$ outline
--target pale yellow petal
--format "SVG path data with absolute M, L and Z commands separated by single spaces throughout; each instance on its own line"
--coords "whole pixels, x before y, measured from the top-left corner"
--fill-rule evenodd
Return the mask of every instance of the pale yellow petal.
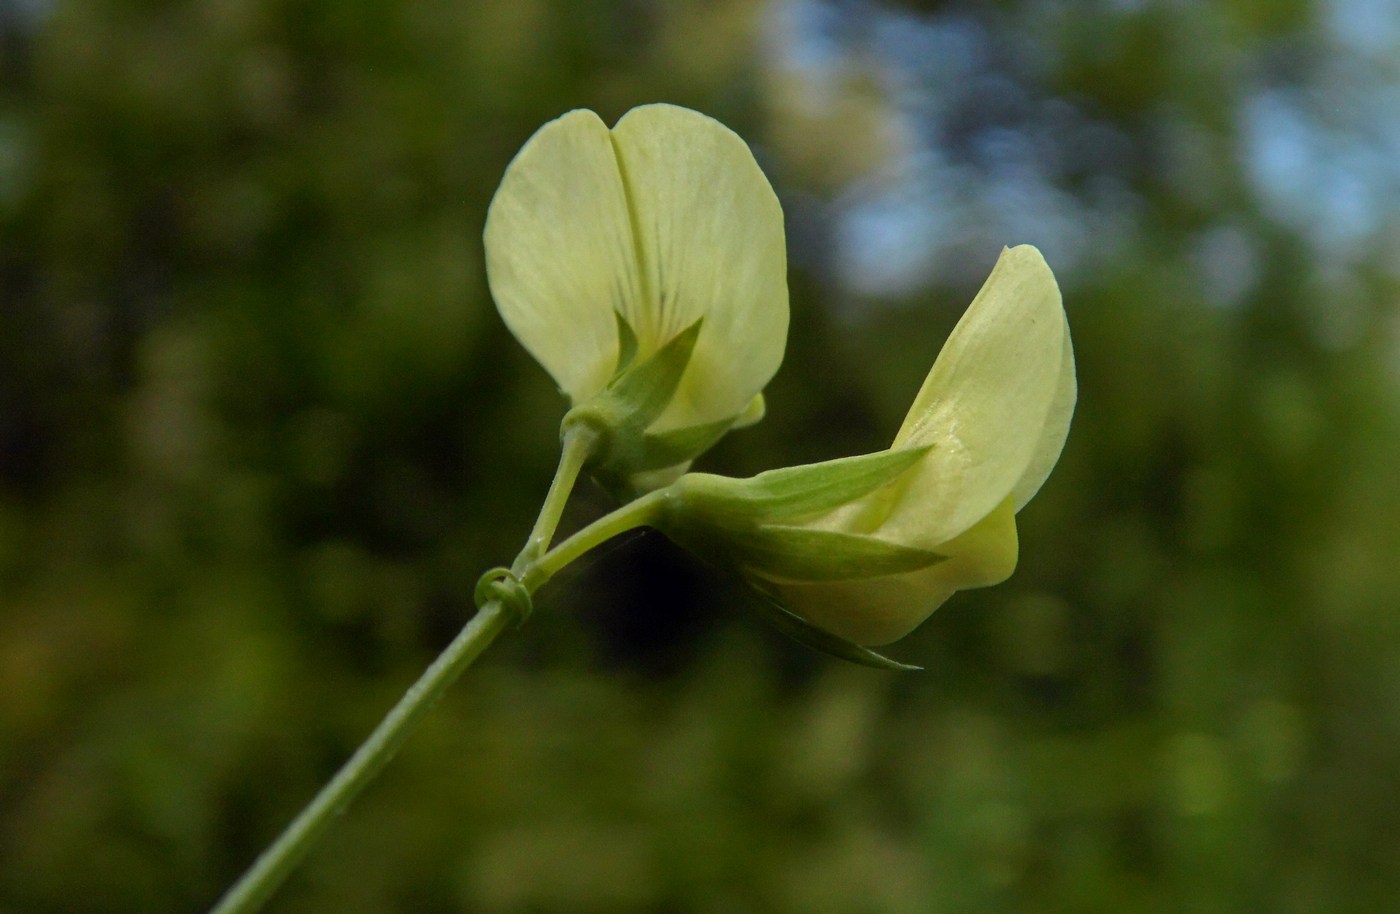
M 879 535 L 905 544 L 931 548 L 964 532 L 1019 488 L 1017 484 L 1036 485 L 1047 422 L 1062 392 L 1067 331 L 1059 291 L 1051 272 L 1036 248 L 1024 246 L 1004 251 L 983 287 L 946 342 L 895 440 L 894 445 L 932 445 L 929 455 L 910 472 L 879 526 Z
M 660 430 L 715 421 L 741 414 L 776 371 L 785 349 L 788 315 L 783 217 L 779 202 L 744 141 L 718 122 L 696 112 L 669 105 L 650 105 L 632 109 L 611 132 L 631 208 L 641 273 L 639 298 L 629 299 L 627 315 L 636 330 L 642 349 L 657 347 L 702 316 L 705 320 L 689 367 L 674 401 L 653 428 Z
M 779 593 L 784 605 L 814 625 L 857 644 L 874 646 L 898 640 L 918 626 L 957 590 L 993 585 L 1004 581 L 1014 570 L 1017 560 L 1018 544 L 1012 503 L 1009 498 L 956 539 L 940 545 L 938 551 L 949 558 L 917 572 L 841 582 L 781 585 Z
M 1063 338 L 1063 352 L 1058 383 L 1032 460 L 1012 491 L 1015 510 L 1019 512 L 1037 493 L 1058 461 L 1066 440 L 1077 399 L 1077 384 L 1075 363 L 1067 321 Z
M 636 312 L 641 288 L 625 191 L 607 126 L 592 111 L 575 110 L 541 127 L 510 163 L 488 211 L 484 237 L 489 286 L 503 319 L 519 341 L 543 365 L 574 403 L 599 391 L 611 374 L 619 351 L 614 310 Z
M 735 420 L 732 429 L 742 429 L 754 425 L 763 419 L 766 414 L 766 401 L 762 393 L 757 393 Z

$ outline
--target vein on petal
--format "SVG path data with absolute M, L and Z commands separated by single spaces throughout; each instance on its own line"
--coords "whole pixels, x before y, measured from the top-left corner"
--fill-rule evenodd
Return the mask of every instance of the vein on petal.
M 640 298 L 636 306 L 639 311 L 647 312 L 628 315 L 638 335 L 639 355 L 645 355 L 661 344 L 659 320 L 651 311 L 656 302 L 652 275 L 642 240 L 640 220 L 636 205 L 636 195 L 632 179 L 614 133 L 610 130 L 608 135 L 621 180 L 622 188 L 628 216 L 633 252 L 637 265 L 640 287 Z

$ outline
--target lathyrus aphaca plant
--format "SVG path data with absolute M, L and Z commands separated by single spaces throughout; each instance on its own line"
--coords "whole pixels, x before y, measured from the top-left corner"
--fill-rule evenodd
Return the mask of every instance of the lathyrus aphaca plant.
M 503 320 L 568 397 L 559 465 L 527 542 L 510 566 L 490 569 L 475 587 L 478 611 L 348 762 L 214 908 L 216 914 L 254 911 L 266 900 L 345 805 L 380 771 L 424 712 L 498 634 L 531 614 L 531 595 L 565 565 L 620 532 L 649 525 L 751 584 L 770 620 L 801 641 L 852 661 L 907 669 L 870 649 L 908 633 L 958 589 L 995 584 L 1011 574 L 1018 556 L 1015 516 L 1048 477 L 1064 443 L 1076 395 L 1074 361 L 1058 288 L 1038 250 L 1025 246 L 1007 250 L 943 348 L 889 449 L 737 479 L 689 471 L 691 463 L 729 430 L 759 420 L 765 411 L 762 391 L 783 358 L 788 320 L 784 231 L 780 204 L 747 146 L 734 132 L 704 115 L 668 104 L 635 108 L 610 129 L 591 111 L 573 111 L 541 127 L 510 163 L 489 209 L 484 236 L 489 285 Z M 619 499 L 617 509 L 552 546 L 564 504 L 585 469 Z

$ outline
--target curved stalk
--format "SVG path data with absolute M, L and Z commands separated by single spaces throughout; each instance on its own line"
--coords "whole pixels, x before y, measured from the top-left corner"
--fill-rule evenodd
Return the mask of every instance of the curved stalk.
M 283 882 L 340 813 L 388 764 L 421 718 L 476 657 L 510 624 L 511 616 L 498 601 L 488 601 L 403 696 L 360 747 L 234 886 L 218 902 L 210 914 L 243 914 L 258 910 Z
M 292 872 L 334 820 L 385 767 L 426 712 L 473 661 L 511 622 L 514 616 L 497 600 L 489 600 L 408 690 L 346 763 L 211 910 L 211 914 L 250 914 L 260 908 Z M 532 594 L 559 570 L 599 544 L 623 532 L 653 522 L 664 505 L 666 490 L 651 493 L 618 509 L 579 531 L 554 549 L 546 551 L 572 487 L 596 440 L 588 435 L 566 435 L 559 468 L 532 533 L 513 566 L 513 573 L 528 593 Z

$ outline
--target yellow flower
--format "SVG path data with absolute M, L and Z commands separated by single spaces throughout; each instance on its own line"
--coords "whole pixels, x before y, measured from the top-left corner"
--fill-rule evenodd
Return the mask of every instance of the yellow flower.
M 633 442 L 636 460 L 685 462 L 733 425 L 756 421 L 762 414 L 761 391 L 782 361 L 788 322 L 785 247 L 781 206 L 744 141 L 717 121 L 685 108 L 656 103 L 631 110 L 610 131 L 593 111 L 575 110 L 541 127 L 511 162 L 490 207 L 484 233 L 488 279 L 497 307 L 510 330 L 552 376 L 576 408 L 596 401 L 628 366 L 641 365 L 691 329 L 699 336 L 681 340 L 674 367 L 683 371 L 632 434 L 669 435 L 686 446 L 644 459 Z M 684 434 L 706 428 L 713 434 Z M 627 466 L 626 471 L 658 468 Z
M 889 450 L 877 454 L 781 470 L 740 481 L 693 473 L 675 484 L 672 508 L 660 524 L 681 539 L 736 565 L 757 587 L 803 621 L 847 644 L 824 640 L 826 648 L 884 644 L 906 635 L 957 590 L 1000 583 L 1014 571 L 1018 549 L 1014 515 L 1037 493 L 1062 451 L 1077 395 L 1074 362 L 1066 318 L 1054 276 L 1035 247 L 1005 249 L 981 291 L 949 337 Z M 864 659 L 884 659 L 856 649 Z

